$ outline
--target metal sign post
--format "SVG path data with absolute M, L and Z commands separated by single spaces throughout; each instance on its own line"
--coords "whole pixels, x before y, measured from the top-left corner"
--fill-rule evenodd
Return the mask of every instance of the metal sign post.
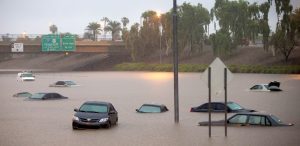
M 177 41 L 178 43 L 177 36 L 177 5 L 176 0 L 173 0 L 173 59 L 174 77 L 174 105 L 175 123 L 179 123 L 179 102 L 178 85 L 178 50 Z
M 212 126 L 211 119 L 211 113 L 212 109 L 211 100 L 212 97 L 216 98 L 221 95 L 223 94 L 221 94 L 225 89 L 225 105 L 228 105 L 227 104 L 227 84 L 232 78 L 232 73 L 227 68 L 223 62 L 218 58 L 216 58 L 204 72 L 202 76 L 202 79 L 207 83 L 209 92 L 208 95 L 208 114 L 209 114 L 208 118 L 209 133 L 209 137 L 211 137 L 211 124 Z M 227 138 L 227 113 L 228 111 L 227 106 L 225 106 L 225 124 L 224 122 L 225 130 L 225 135 Z
M 209 95 L 209 100 L 208 98 L 209 102 L 208 106 L 209 116 L 209 137 L 211 137 L 211 67 L 209 67 L 208 70 L 208 81 Z
M 227 68 L 224 68 L 224 84 L 225 98 L 225 105 L 226 105 L 227 105 L 227 72 Z M 225 118 L 224 122 L 225 128 L 225 135 L 227 138 L 227 114 L 228 110 L 226 106 L 225 107 Z

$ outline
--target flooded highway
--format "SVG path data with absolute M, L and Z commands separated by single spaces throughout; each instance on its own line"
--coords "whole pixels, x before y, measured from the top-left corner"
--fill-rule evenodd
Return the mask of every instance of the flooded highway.
M 208 120 L 208 113 L 191 113 L 190 108 L 208 101 L 208 92 L 207 85 L 201 79 L 201 73 L 179 73 L 179 106 L 180 124 L 174 124 L 173 87 L 173 73 L 139 72 L 64 72 L 62 73 L 36 73 L 36 81 L 30 82 L 21 82 L 16 79 L 17 73 L 0 73 L 0 146 L 49 146 L 114 145 L 135 146 L 133 145 L 154 146 L 161 145 L 170 146 L 228 145 L 233 146 L 263 145 L 267 146 L 295 146 L 300 144 L 300 75 L 249 74 L 233 74 L 233 78 L 228 85 L 228 100 L 238 103 L 244 107 L 274 114 L 283 121 L 296 124 L 289 127 L 228 127 L 228 137 L 224 137 L 224 127 L 212 127 L 212 137 L 208 138 L 208 127 L 198 126 L 198 122 Z M 71 125 L 74 108 L 78 108 L 84 101 L 108 101 L 112 103 L 119 113 L 119 124 L 108 129 L 95 129 L 73 130 Z M 70 98 L 66 100 L 38 101 L 30 101 L 20 97 L 11 97 L 15 93 L 25 91 L 33 93 L 40 92 L 56 92 Z M 144 103 L 159 103 L 164 104 L 169 108 L 168 112 L 157 114 L 143 114 L 134 111 Z M 249 88 L 258 83 L 268 83 L 275 80 L 281 82 L 282 92 L 249 92 Z M 72 80 L 79 84 L 79 87 L 48 87 L 53 83 L 59 80 Z M 224 113 L 213 113 L 212 120 L 220 120 L 224 118 Z M 211 101 L 222 101 L 224 98 L 216 97 Z

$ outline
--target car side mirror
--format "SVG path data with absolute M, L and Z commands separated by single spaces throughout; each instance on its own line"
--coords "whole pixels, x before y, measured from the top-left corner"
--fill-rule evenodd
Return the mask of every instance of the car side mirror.
M 76 112 L 80 111 L 76 108 L 73 110 Z
M 139 112 L 139 109 L 136 109 L 136 112 Z
M 109 114 L 116 114 L 116 111 L 110 111 Z

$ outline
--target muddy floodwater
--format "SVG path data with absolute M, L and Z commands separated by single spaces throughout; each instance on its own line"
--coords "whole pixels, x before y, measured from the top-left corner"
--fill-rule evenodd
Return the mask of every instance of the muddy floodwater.
M 201 146 L 213 145 L 244 146 L 295 146 L 300 145 L 300 75 L 245 74 L 233 74 L 233 78 L 228 86 L 228 100 L 236 102 L 245 107 L 274 114 L 285 122 L 296 124 L 290 127 L 228 127 L 228 137 L 224 137 L 224 127 L 212 127 L 212 137 L 208 138 L 208 127 L 197 126 L 197 122 L 208 120 L 208 113 L 189 113 L 191 107 L 196 106 L 208 101 L 207 97 L 208 93 L 207 85 L 201 79 L 201 73 L 179 73 L 179 86 L 180 120 L 179 124 L 174 124 L 173 73 L 137 72 L 64 72 L 62 73 L 37 73 L 35 82 L 17 82 L 15 73 L 0 73 L 0 146 L 79 146 L 84 145 L 89 146 L 93 145 L 102 146 L 108 145 L 125 146 Z M 79 107 L 83 102 L 95 100 L 112 102 L 119 113 L 119 124 L 109 129 L 96 129 L 72 130 L 72 117 L 74 113 L 73 109 Z M 66 100 L 46 101 L 28 101 L 21 97 L 11 97 L 16 93 L 21 91 L 34 92 L 57 92 L 70 98 Z M 169 112 L 158 114 L 139 114 L 134 110 L 144 103 L 163 103 L 169 108 Z M 256 83 L 267 83 L 275 80 L 281 82 L 282 92 L 251 92 L 247 89 Z M 65 88 L 49 87 L 48 85 L 58 80 L 73 80 L 82 86 Z M 224 119 L 224 114 L 216 113 L 211 116 L 213 120 Z M 222 96 L 211 99 L 215 101 L 223 101 Z

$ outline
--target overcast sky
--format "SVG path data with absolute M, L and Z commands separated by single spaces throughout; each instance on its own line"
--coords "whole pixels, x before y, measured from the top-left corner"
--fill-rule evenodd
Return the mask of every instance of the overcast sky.
M 170 11 L 174 0 L 0 0 L 0 34 L 4 34 L 8 33 L 13 34 L 19 34 L 25 32 L 28 34 L 45 34 L 50 33 L 49 28 L 49 24 L 55 24 L 58 28 L 58 32 L 69 32 L 77 34 L 83 34 L 86 27 L 90 22 L 99 22 L 102 17 L 107 17 L 111 20 L 115 20 L 120 21 L 122 17 L 127 17 L 130 21 L 130 25 L 136 22 L 140 23 L 140 17 L 142 13 L 148 10 L 154 10 L 162 12 Z M 215 0 L 177 0 L 178 5 L 182 4 L 185 1 L 194 4 L 200 3 L 210 11 L 214 4 Z M 271 28 L 274 29 L 276 22 L 276 15 L 273 7 L 269 16 Z M 300 0 L 291 0 L 294 8 L 300 7 Z M 268 0 L 250 0 L 250 3 L 256 1 L 260 3 Z

